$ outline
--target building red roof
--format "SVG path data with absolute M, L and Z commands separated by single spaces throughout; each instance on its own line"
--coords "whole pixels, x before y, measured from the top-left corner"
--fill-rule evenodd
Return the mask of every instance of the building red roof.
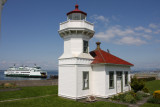
M 92 63 L 90 64 L 103 64 L 101 63 L 106 64 L 116 64 L 123 65 L 134 66 L 134 65 L 122 59 L 120 59 L 120 58 L 113 55 L 108 52 L 104 52 L 106 51 L 100 49 L 100 42 L 98 42 L 97 47 L 97 49 L 93 51 L 90 52 L 90 54 L 93 58 L 94 56 L 94 59 Z
M 78 9 L 79 6 L 76 4 L 75 6 L 75 10 L 72 11 L 67 13 L 67 15 L 74 13 L 82 13 L 82 14 L 86 15 L 88 14 Z

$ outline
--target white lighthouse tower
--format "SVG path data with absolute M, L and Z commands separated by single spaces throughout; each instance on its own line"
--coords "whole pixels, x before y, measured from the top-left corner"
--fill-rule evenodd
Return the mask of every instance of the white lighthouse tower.
M 89 82 L 91 78 L 90 79 L 90 74 L 92 70 L 90 65 L 93 60 L 93 58 L 89 53 L 89 40 L 93 37 L 94 33 L 94 25 L 91 23 L 87 21 L 86 22 L 87 13 L 84 12 L 79 10 L 78 7 L 80 6 L 76 5 L 75 6 L 75 10 L 71 11 L 72 12 L 67 13 L 67 21 L 60 23 L 59 35 L 63 38 L 64 42 L 64 52 L 59 58 L 59 72 L 58 91 L 58 95 L 60 96 L 69 98 L 74 99 L 79 99 L 84 97 L 90 94 L 90 88 L 91 84 Z
M 0 0 L 0 33 L 1 31 L 1 15 L 3 6 L 7 0 Z

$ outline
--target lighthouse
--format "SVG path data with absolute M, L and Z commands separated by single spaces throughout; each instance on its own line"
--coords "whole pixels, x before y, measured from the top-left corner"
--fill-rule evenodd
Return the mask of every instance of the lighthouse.
M 72 11 L 67 13 L 67 21 L 60 23 L 60 27 L 59 31 L 58 31 L 61 38 L 63 38 L 64 42 L 64 50 L 63 54 L 59 57 L 59 72 L 58 91 L 58 95 L 60 96 L 69 98 L 74 99 L 78 99 L 83 97 L 89 95 L 90 91 L 90 83 L 89 85 L 90 77 L 91 67 L 90 65 L 93 60 L 93 58 L 89 53 L 89 40 L 93 37 L 94 33 L 94 25 L 86 20 L 87 18 L 87 13 L 83 12 L 84 11 L 79 10 L 79 7 L 76 3 L 75 8 L 76 9 Z
M 94 25 L 86 20 L 87 18 L 87 13 L 84 12 L 80 10 L 78 5 L 75 5 L 75 10 L 72 11 L 67 13 L 67 21 L 60 23 L 59 35 L 64 41 L 64 51 L 62 55 L 59 57 L 58 73 L 59 71 L 58 88 L 58 96 L 59 96 L 72 99 L 79 99 L 87 97 L 88 99 L 91 98 L 93 99 L 93 96 L 97 97 L 106 98 L 116 94 L 125 92 L 130 90 L 131 89 L 129 84 L 130 80 L 130 71 L 131 73 L 130 67 L 134 66 L 134 65 L 120 58 L 113 55 L 108 51 L 107 52 L 101 49 L 100 44 L 101 46 L 101 42 L 97 42 L 97 47 L 93 50 L 89 52 L 89 41 L 94 35 Z

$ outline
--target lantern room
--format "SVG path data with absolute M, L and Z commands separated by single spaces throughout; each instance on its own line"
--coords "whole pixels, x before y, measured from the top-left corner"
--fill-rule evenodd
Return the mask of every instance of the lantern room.
M 75 6 L 75 10 L 72 11 L 67 13 L 67 20 L 86 20 L 87 13 L 84 12 L 78 9 L 79 6 L 76 4 Z

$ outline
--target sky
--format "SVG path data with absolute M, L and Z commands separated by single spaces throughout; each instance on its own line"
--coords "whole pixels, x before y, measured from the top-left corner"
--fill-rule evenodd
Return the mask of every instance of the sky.
M 96 48 L 95 42 L 100 41 L 101 43 L 101 49 L 105 50 L 109 49 L 110 53 L 134 64 L 131 70 L 150 69 L 160 69 L 160 4 L 160 0 L 78 0 L 79 9 L 87 13 L 87 21 L 94 23 L 95 31 L 95 35 L 89 42 L 90 52 Z M 0 49 L 0 69 L 6 69 L 11 66 L 15 64 L 18 66 L 23 65 L 33 66 L 36 64 L 47 70 L 54 70 L 58 69 L 58 57 L 62 55 L 63 51 L 63 39 L 59 36 L 58 32 L 59 28 L 59 23 L 63 22 L 67 20 L 66 13 L 71 11 L 75 9 L 76 0 L 7 0 L 6 4 L 4 5 L 2 13 L 1 26 Z

